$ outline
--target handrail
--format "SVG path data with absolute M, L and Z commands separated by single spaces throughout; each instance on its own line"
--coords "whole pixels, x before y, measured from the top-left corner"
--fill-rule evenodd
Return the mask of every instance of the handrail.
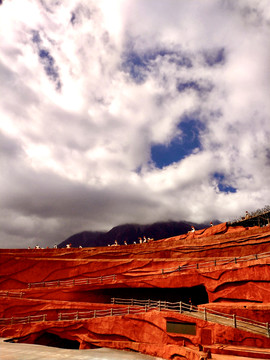
M 129 306 L 126 308 L 120 308 L 98 309 L 94 309 L 86 312 L 78 311 L 70 313 L 58 313 L 56 317 L 48 319 L 47 314 L 33 315 L 22 317 L 0 318 L 0 326 L 3 325 L 8 326 L 6 325 L 25 324 L 34 322 L 55 321 L 69 321 L 89 319 L 93 318 L 111 316 L 121 316 L 129 314 L 137 314 L 149 311 L 149 309 L 139 306 Z
M 171 268 L 161 269 L 161 273 L 162 275 L 176 272 L 180 272 L 193 269 L 200 269 L 211 266 L 228 265 L 226 264 L 234 263 L 236 264 L 240 262 L 262 259 L 270 256 L 270 251 L 267 252 L 239 257 L 234 257 L 222 259 L 215 259 L 210 261 L 206 261 L 198 263 L 188 264 L 183 265 L 176 268 Z M 117 280 L 117 276 L 118 275 L 114 274 L 96 277 L 66 280 L 58 280 L 38 282 L 32 283 L 28 283 L 28 288 L 40 287 L 61 286 L 69 286 L 86 285 L 95 283 L 99 283 L 115 281 Z M 151 270 L 151 274 L 153 273 Z
M 24 292 L 20 291 L 21 292 L 9 291 L 10 290 L 6 291 L 2 291 L 1 289 L 0 294 L 0 296 L 13 297 L 17 297 L 22 298 L 25 294 Z
M 224 325 L 224 321 L 226 321 L 225 325 L 231 326 L 237 328 L 241 328 L 245 330 L 254 332 L 264 336 L 270 337 L 270 332 L 269 323 L 260 322 L 255 320 L 239 316 L 234 314 L 230 314 L 224 313 L 204 307 L 199 307 L 181 302 L 177 302 L 173 303 L 166 301 L 154 301 L 150 299 L 146 300 L 126 299 L 116 298 L 112 298 L 112 304 L 125 304 L 123 305 L 132 304 L 142 306 L 146 306 L 150 309 L 157 308 L 160 310 L 168 310 L 180 312 L 180 313 L 187 312 L 189 316 L 198 317 L 202 317 L 204 320 L 219 323 Z
M 4 318 L 0 318 L 0 326 L 3 325 L 7 325 L 22 324 L 26 324 L 34 322 L 42 322 L 47 320 L 47 314 L 42 314 L 40 315 L 34 315 L 23 317 L 18 317 Z
M 91 277 L 85 278 L 66 280 L 59 280 L 47 281 L 32 283 L 28 283 L 28 288 L 41 287 L 62 286 L 69 286 L 86 285 L 96 283 L 102 283 L 107 282 L 114 281 L 118 278 L 116 274 L 111 274 L 113 275 L 108 275 L 89 278 Z
M 156 301 L 151 299 L 145 300 L 130 299 L 112 298 L 111 300 L 113 305 L 127 305 L 123 308 L 95 309 L 88 311 L 78 311 L 70 313 L 58 313 L 56 317 L 47 319 L 47 314 L 43 314 L 31 316 L 22 317 L 0 318 L 0 326 L 3 326 L 19 324 L 25 324 L 34 322 L 55 321 L 72 321 L 111 316 L 120 316 L 132 314 L 138 314 L 148 312 L 153 310 L 160 311 L 172 311 L 178 313 L 183 314 L 204 320 L 213 322 L 255 333 L 265 336 L 270 337 L 269 323 L 265 323 L 242 317 L 231 314 L 222 313 L 211 309 L 203 308 L 181 302 Z
M 263 253 L 243 256 L 241 257 L 234 257 L 222 259 L 215 259 L 210 261 L 206 261 L 199 263 L 191 264 L 187 265 L 179 266 L 176 268 L 172 268 L 162 269 L 162 274 L 166 274 L 174 272 L 178 272 L 192 269 L 196 268 L 197 269 L 202 269 L 200 268 L 211 266 L 226 265 L 230 263 L 234 263 L 236 264 L 239 262 L 249 261 L 261 259 L 265 258 L 270 256 L 270 252 L 265 252 Z

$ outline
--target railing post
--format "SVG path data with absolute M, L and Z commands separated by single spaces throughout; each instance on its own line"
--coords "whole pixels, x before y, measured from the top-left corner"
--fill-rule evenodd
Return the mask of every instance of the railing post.
M 95 309 L 93 314 L 94 318 L 96 318 L 96 311 Z
M 149 298 L 148 300 L 148 307 L 150 307 L 150 304 L 151 300 Z
M 60 286 L 60 281 L 58 279 L 57 284 L 57 286 Z
M 113 308 L 111 308 L 111 316 L 113 316 Z
M 103 276 L 100 276 L 100 281 L 102 284 L 103 280 Z
M 182 302 L 180 301 L 179 306 L 179 310 L 181 314 L 182 312 Z
M 237 315 L 233 314 L 233 325 L 235 329 L 237 326 L 237 321 L 236 316 Z
M 147 304 L 145 304 L 145 312 L 147 312 Z
M 62 314 L 60 312 L 58 315 L 58 321 L 61 321 L 62 319 Z
M 112 303 L 114 306 L 115 302 L 115 298 L 112 298 Z
M 160 300 L 158 301 L 159 311 L 161 311 L 161 301 Z
M 134 299 L 132 297 L 131 302 L 132 307 L 134 304 Z
M 114 273 L 113 275 L 113 281 L 117 280 L 116 279 L 116 275 Z
M 73 279 L 73 286 L 75 286 L 75 279 Z
M 128 306 L 127 314 L 130 314 L 130 306 Z
M 164 269 L 162 269 L 162 274 L 164 274 Z
M 31 283 L 28 283 L 28 288 L 31 288 Z
M 199 264 L 197 262 L 196 267 L 198 270 L 199 268 Z
M 268 339 L 270 337 L 269 328 L 269 323 L 267 321 L 266 325 L 267 335 Z
M 258 255 L 256 253 L 255 255 L 255 259 L 257 260 L 258 259 Z
M 28 316 L 28 323 L 32 322 L 31 321 L 31 316 Z
M 214 266 L 216 266 L 216 258 L 214 261 Z
M 46 321 L 46 314 L 43 314 L 43 321 Z
M 207 312 L 205 307 L 204 310 L 204 320 L 207 321 Z
M 237 262 L 237 258 L 235 256 L 234 261 L 236 264 Z
M 75 319 L 78 320 L 79 319 L 79 315 L 77 310 Z

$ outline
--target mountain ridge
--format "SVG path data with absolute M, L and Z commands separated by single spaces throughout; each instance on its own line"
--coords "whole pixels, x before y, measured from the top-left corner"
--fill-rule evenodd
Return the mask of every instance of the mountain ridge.
M 123 224 L 114 227 L 107 232 L 99 231 L 84 231 L 72 235 L 58 245 L 59 248 L 62 248 L 69 244 L 73 247 L 96 247 L 113 245 L 116 239 L 119 245 L 123 245 L 125 241 L 128 245 L 138 241 L 138 237 L 154 238 L 152 239 L 157 240 L 183 234 L 191 230 L 191 226 L 193 226 L 197 229 L 201 229 L 206 227 L 209 225 L 192 223 L 184 221 L 163 221 L 145 225 L 139 224 Z

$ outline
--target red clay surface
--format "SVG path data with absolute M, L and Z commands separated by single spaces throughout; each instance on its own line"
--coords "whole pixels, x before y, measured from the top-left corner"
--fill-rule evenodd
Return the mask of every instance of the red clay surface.
M 175 312 L 151 310 L 140 314 L 132 314 L 63 321 L 58 321 L 59 313 L 72 313 L 80 311 L 123 308 L 123 305 L 111 305 L 111 297 L 137 298 L 162 296 L 164 301 L 169 296 L 176 301 L 186 301 L 187 296 L 192 297 L 192 302 L 201 307 L 266 323 L 270 321 L 270 273 L 269 269 L 270 255 L 270 227 L 230 227 L 226 223 L 176 237 L 135 245 L 94 248 L 72 249 L 18 249 L 0 250 L 0 318 L 5 319 L 42 315 L 46 315 L 46 321 L 17 324 L 0 323 L 0 336 L 14 338 L 21 342 L 49 344 L 54 335 L 66 341 L 73 341 L 82 349 L 101 347 L 107 347 L 137 351 L 166 359 L 199 359 L 207 356 L 207 350 L 211 351 L 213 357 L 225 359 L 248 357 L 255 358 L 270 358 L 270 341 L 269 337 L 240 329 Z M 168 321 L 190 323 L 196 325 L 196 334 L 168 333 L 165 326 Z M 78 284 L 83 279 L 89 279 L 88 283 Z M 253 352 L 246 347 L 256 348 Z

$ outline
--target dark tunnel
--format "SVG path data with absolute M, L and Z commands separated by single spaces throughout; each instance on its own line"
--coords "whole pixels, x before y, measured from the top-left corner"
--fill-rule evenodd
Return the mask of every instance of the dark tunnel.
M 172 302 L 180 302 L 189 303 L 189 299 L 191 300 L 192 304 L 196 306 L 200 304 L 204 304 L 209 302 L 208 295 L 204 285 L 199 285 L 194 287 L 174 288 L 116 288 L 95 290 L 91 292 L 94 302 L 106 303 L 110 303 L 112 298 L 132 299 L 143 300 L 149 300 L 147 299 L 158 301 L 158 300 Z
M 80 345 L 81 344 L 77 341 L 71 340 L 59 337 L 58 335 L 47 332 L 45 332 L 35 339 L 34 343 L 39 345 L 43 345 L 53 347 L 68 349 L 79 349 Z

